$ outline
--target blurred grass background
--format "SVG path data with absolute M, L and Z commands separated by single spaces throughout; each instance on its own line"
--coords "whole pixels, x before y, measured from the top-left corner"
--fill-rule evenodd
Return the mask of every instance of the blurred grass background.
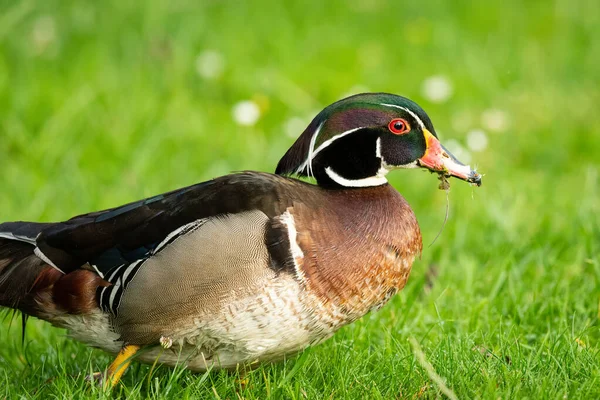
M 434 176 L 413 170 L 390 173 L 390 180 L 411 203 L 422 227 L 425 249 L 404 291 L 382 310 L 342 330 L 332 340 L 282 364 L 262 367 L 248 375 L 250 384 L 243 390 L 226 372 L 201 375 L 137 365 L 127 375 L 120 393 L 133 397 L 182 398 L 435 398 L 442 392 L 418 360 L 419 349 L 408 341 L 416 338 L 427 361 L 459 398 L 600 398 L 600 206 L 599 201 L 600 105 L 600 3 L 590 0 L 455 2 L 432 0 L 417 2 L 370 0 L 281 2 L 219 1 L 6 1 L 0 4 L 0 220 L 62 220 L 80 213 L 111 207 L 238 170 L 273 171 L 278 160 L 320 108 L 347 95 L 363 91 L 386 91 L 411 97 L 426 109 L 445 143 L 485 174 L 484 185 L 476 190 L 458 181 L 452 182 L 449 221 L 437 242 L 428 248 L 443 222 L 446 198 Z M 64 332 L 38 322 L 30 323 L 23 347 L 17 320 L 0 323 L 0 397 L 98 397 L 98 390 L 84 383 L 84 374 L 105 368 L 111 357 L 63 338 Z

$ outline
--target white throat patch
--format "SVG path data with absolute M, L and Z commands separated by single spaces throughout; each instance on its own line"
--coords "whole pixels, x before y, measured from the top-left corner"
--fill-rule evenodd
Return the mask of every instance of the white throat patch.
M 351 180 L 344 178 L 331 169 L 331 167 L 327 167 L 325 170 L 326 174 L 334 181 L 340 185 L 346 187 L 366 187 L 379 186 L 388 183 L 387 179 L 383 176 L 379 176 L 379 174 L 373 177 L 364 178 L 355 180 Z
M 380 159 L 380 167 L 374 176 L 355 180 L 347 179 L 336 173 L 331 167 L 327 167 L 325 171 L 329 178 L 340 185 L 346 187 L 366 187 L 379 186 L 388 183 L 386 176 L 390 169 L 383 158 L 381 152 L 381 138 L 378 138 L 376 142 L 376 157 Z

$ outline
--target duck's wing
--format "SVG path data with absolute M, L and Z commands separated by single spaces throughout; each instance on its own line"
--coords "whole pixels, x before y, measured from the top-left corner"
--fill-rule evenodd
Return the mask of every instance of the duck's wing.
M 8 235 L 12 230 L 21 240 L 36 245 L 35 255 L 65 274 L 86 265 L 91 266 L 102 276 L 118 266 L 128 264 L 148 257 L 191 229 L 197 221 L 258 209 L 270 217 L 281 214 L 286 206 L 280 197 L 278 189 L 283 178 L 263 173 L 246 172 L 230 175 L 108 210 L 81 215 L 64 222 L 51 224 L 32 224 L 28 227 L 19 223 L 1 224 L 0 231 Z

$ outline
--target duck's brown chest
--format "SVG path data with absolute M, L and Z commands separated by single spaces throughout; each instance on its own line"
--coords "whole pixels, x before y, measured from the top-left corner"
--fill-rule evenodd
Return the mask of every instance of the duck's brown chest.
M 322 199 L 295 204 L 284 219 L 290 231 L 290 244 L 295 264 L 297 278 L 325 313 L 332 319 L 331 324 L 342 325 L 359 318 L 370 310 L 381 306 L 394 294 L 405 286 L 414 258 L 421 252 L 422 246 L 420 231 L 414 214 L 402 196 L 388 184 L 381 187 L 356 190 L 334 191 L 324 194 Z

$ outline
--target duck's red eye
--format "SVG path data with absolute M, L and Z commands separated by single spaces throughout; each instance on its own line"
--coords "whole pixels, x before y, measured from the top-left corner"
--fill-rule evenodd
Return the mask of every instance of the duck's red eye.
M 388 125 L 388 127 L 391 132 L 397 135 L 401 135 L 409 132 L 410 131 L 410 127 L 406 120 L 405 120 L 401 118 L 394 118 Z

